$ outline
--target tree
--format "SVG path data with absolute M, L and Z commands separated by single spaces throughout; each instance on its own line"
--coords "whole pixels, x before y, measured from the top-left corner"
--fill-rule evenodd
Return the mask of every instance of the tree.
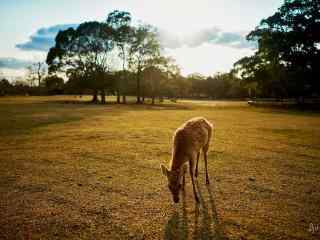
M 236 65 L 241 66 L 250 81 L 257 80 L 259 88 L 264 91 L 263 95 L 267 95 L 272 94 L 282 96 L 293 96 L 297 97 L 315 93 L 320 94 L 320 83 L 317 77 L 320 73 L 318 65 L 320 61 L 320 2 L 312 0 L 285 0 L 284 4 L 271 16 L 261 21 L 260 25 L 247 36 L 248 40 L 258 41 L 258 50 L 254 56 L 237 61 Z
M 90 89 L 86 86 L 88 86 L 87 82 L 84 76 L 81 72 L 77 72 L 75 71 L 70 74 L 69 74 L 67 82 L 66 81 L 65 86 L 64 88 L 65 92 L 73 94 L 78 94 L 82 95 L 85 91 L 86 89 Z
M 154 59 L 158 58 L 160 55 L 160 46 L 159 42 L 157 38 L 156 31 L 149 25 L 141 25 L 133 30 L 132 40 L 130 48 L 129 66 L 136 71 L 137 95 L 137 103 L 142 103 L 141 98 L 142 93 L 141 92 L 141 74 L 144 68 Z
M 75 76 L 85 82 L 80 85 L 92 90 L 93 94 L 92 102 L 98 103 L 98 91 L 100 91 L 103 103 L 105 96 L 105 88 L 109 86 L 106 82 L 105 73 L 110 71 L 110 62 L 109 55 L 113 48 L 112 34 L 112 30 L 106 23 L 94 22 L 86 22 L 79 25 L 77 29 L 70 28 L 58 33 L 55 40 L 56 44 L 53 48 L 51 48 L 47 56 L 47 62 L 50 72 L 64 72 L 68 76 Z
M 32 90 L 34 90 L 26 81 L 19 77 L 20 78 L 16 78 L 13 83 L 13 94 L 17 94 L 28 95 L 32 93 Z
M 29 81 L 31 86 L 35 86 L 35 81 L 39 82 L 38 83 L 38 87 L 42 86 L 41 85 L 42 80 L 46 74 L 46 67 L 44 62 L 37 62 L 27 67 L 28 73 L 28 81 Z
M 158 68 L 154 66 L 149 66 L 144 69 L 142 74 L 144 79 L 148 81 L 145 81 L 145 90 L 152 100 L 152 104 L 156 103 L 155 102 L 155 97 L 158 96 L 159 96 L 160 92 L 161 85 L 164 78 L 165 73 L 164 73 Z
M 194 96 L 192 97 L 202 97 L 200 96 L 206 94 L 207 90 L 206 84 L 205 77 L 198 73 L 194 73 L 187 76 L 188 81 L 192 82 L 191 83 L 192 93 Z
M 130 50 L 130 46 L 132 33 L 132 29 L 130 25 L 131 23 L 131 14 L 128 12 L 115 10 L 108 15 L 107 22 L 108 26 L 113 29 L 113 40 L 118 48 L 119 50 L 119 56 L 122 62 L 122 71 L 120 75 L 120 80 L 117 86 L 117 102 L 120 103 L 120 91 L 122 91 L 123 97 L 123 103 L 126 103 L 126 99 L 127 77 L 126 72 L 127 74 L 126 68 L 129 54 Z
M 47 90 L 48 94 L 59 94 L 63 93 L 64 83 L 64 82 L 63 78 L 59 77 L 56 75 L 48 75 L 44 80 L 45 86 Z
M 3 78 L 4 79 L 0 80 L 0 96 L 3 96 L 11 93 L 13 87 L 7 79 Z
M 228 92 L 230 87 L 229 78 L 229 74 L 227 73 L 217 73 L 215 76 L 211 77 L 210 76 L 207 80 L 208 87 L 207 88 L 208 95 L 212 97 L 213 98 L 217 99 L 225 98 L 227 93 Z
M 152 104 L 155 104 L 155 99 L 158 95 L 160 101 L 162 98 L 161 94 L 164 94 L 164 90 L 170 82 L 168 81 L 171 76 L 179 71 L 178 67 L 174 63 L 173 59 L 170 57 L 165 57 L 157 54 L 145 61 L 144 69 L 142 73 L 143 77 L 142 78 L 143 82 L 142 87 L 143 91 L 142 92 L 142 101 L 144 101 L 145 95 L 149 96 L 152 100 Z

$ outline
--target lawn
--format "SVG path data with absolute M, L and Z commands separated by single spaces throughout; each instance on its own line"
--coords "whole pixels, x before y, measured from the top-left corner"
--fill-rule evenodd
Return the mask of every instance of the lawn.
M 310 231 L 310 226 L 320 227 L 320 113 L 250 107 L 244 102 L 193 101 L 167 102 L 153 106 L 132 104 L 124 105 L 111 104 L 103 105 L 92 105 L 84 102 L 85 98 L 65 97 L 0 97 L 0 239 L 320 239 L 320 230 Z M 215 129 L 209 152 L 208 164 L 211 186 L 205 186 L 204 165 L 200 160 L 200 175 L 197 182 L 201 206 L 196 206 L 193 197 L 191 181 L 188 175 L 186 189 L 179 204 L 174 204 L 167 188 L 167 180 L 160 172 L 160 163 L 168 164 L 171 156 L 172 135 L 175 129 L 185 121 L 196 116 L 203 116 L 213 123 Z

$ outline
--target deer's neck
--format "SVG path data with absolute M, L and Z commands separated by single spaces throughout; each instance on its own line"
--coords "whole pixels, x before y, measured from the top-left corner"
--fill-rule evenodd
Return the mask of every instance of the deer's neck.
M 181 167 L 182 167 L 185 162 L 183 158 L 173 158 L 171 162 L 171 171 L 178 172 L 180 172 Z

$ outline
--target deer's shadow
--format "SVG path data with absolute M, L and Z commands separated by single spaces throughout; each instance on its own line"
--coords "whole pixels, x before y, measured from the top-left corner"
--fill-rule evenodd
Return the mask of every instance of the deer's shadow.
M 183 240 L 188 238 L 188 219 L 186 205 L 186 198 L 185 191 L 183 191 L 182 194 L 182 200 L 180 209 L 175 209 L 174 213 L 173 214 L 168 221 L 165 228 L 164 239 L 167 240 Z
M 204 195 L 201 188 L 198 183 L 199 182 L 195 180 L 200 204 L 195 204 L 195 210 L 194 214 L 188 214 L 186 207 L 186 197 L 185 192 L 182 192 L 182 202 L 180 206 L 175 211 L 168 221 L 165 227 L 164 239 L 169 240 L 181 240 L 188 239 L 189 234 L 192 234 L 192 239 L 228 239 L 224 235 L 223 231 L 216 208 L 213 192 L 210 185 L 206 185 L 207 190 L 208 194 L 208 199 L 206 202 L 204 199 Z

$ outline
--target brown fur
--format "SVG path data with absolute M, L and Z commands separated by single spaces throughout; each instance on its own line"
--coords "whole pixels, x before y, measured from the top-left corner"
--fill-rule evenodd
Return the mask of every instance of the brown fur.
M 194 197 L 197 202 L 199 202 L 197 194 L 195 188 L 194 180 L 194 176 L 198 176 L 198 162 L 201 149 L 204 156 L 206 175 L 206 184 L 209 184 L 209 179 L 207 171 L 207 154 L 212 133 L 213 129 L 212 125 L 209 121 L 202 117 L 198 117 L 189 120 L 176 130 L 173 139 L 173 146 L 172 157 L 170 165 L 170 171 L 165 166 L 161 165 L 162 173 L 167 176 L 168 180 L 168 186 L 173 196 L 175 202 L 179 202 L 179 192 L 182 185 L 184 189 L 185 175 L 188 162 L 189 164 L 189 170 L 193 186 Z M 183 177 L 183 184 L 180 183 Z

